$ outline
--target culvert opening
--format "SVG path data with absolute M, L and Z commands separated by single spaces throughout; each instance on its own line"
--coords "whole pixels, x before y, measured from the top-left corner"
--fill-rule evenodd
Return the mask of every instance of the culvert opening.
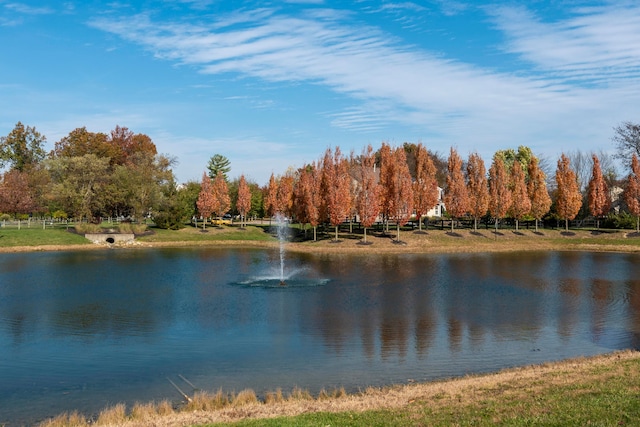
M 115 242 L 115 239 L 112 237 L 107 237 L 106 240 L 107 243 L 111 244 Z

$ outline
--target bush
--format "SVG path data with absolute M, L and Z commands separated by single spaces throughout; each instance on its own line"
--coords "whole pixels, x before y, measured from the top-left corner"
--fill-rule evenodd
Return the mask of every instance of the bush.
M 606 228 L 621 229 L 636 229 L 636 217 L 626 212 L 622 212 L 618 214 L 612 214 L 608 215 L 606 219 L 604 219 L 602 223 L 602 227 Z
M 126 233 L 141 234 L 145 232 L 147 228 L 147 224 L 134 224 L 126 222 L 125 222 L 118 224 L 118 229 L 120 233 Z
M 163 229 L 179 230 L 185 227 L 182 216 L 178 212 L 166 211 L 161 211 L 163 212 L 158 212 L 153 216 L 153 220 L 157 227 Z
M 102 229 L 99 224 L 87 223 L 79 223 L 74 226 L 74 227 L 77 233 L 81 234 L 94 233 L 98 233 L 102 232 Z

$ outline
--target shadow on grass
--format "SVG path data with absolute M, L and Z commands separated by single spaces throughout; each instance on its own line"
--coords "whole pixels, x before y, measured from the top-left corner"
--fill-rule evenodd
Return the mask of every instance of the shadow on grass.
M 488 238 L 488 237 L 480 232 L 476 231 L 471 231 L 470 234 L 476 236 L 481 237 Z
M 406 245 L 408 244 L 404 241 L 395 239 L 392 242 L 393 244 L 398 245 Z
M 570 236 L 575 236 L 576 234 L 574 232 L 568 231 L 562 231 L 560 234 L 563 236 L 572 237 Z
M 492 235 L 493 234 L 496 236 L 504 236 L 504 233 L 497 231 L 493 230 L 495 231 L 492 231 Z
M 427 232 L 423 230 L 416 230 L 418 231 L 414 231 L 413 234 L 418 235 L 428 235 L 428 232 Z
M 464 237 L 460 234 L 456 232 L 455 232 L 450 231 L 446 233 L 448 236 L 460 238 Z
M 373 245 L 373 242 L 369 241 L 364 241 L 362 240 L 358 242 L 357 241 L 356 245 L 367 246 Z
M 515 235 L 522 236 L 526 235 L 525 234 L 519 231 L 513 231 L 512 233 Z
M 631 238 L 635 238 L 640 237 L 640 232 L 631 232 L 626 234 L 626 237 Z
M 539 231 L 534 231 L 533 234 L 540 236 L 544 236 L 545 234 Z

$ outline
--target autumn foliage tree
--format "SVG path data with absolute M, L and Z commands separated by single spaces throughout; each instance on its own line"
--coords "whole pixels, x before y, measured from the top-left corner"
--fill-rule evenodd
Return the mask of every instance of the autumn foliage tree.
M 212 214 L 214 212 L 215 206 L 213 191 L 213 186 L 211 180 L 207 174 L 203 173 L 200 190 L 196 204 L 199 213 L 203 219 L 203 231 L 206 227 L 206 221 Z
M 463 161 L 453 146 L 450 150 L 450 155 L 448 161 L 448 172 L 446 180 L 446 189 L 444 197 L 445 208 L 452 218 L 451 225 L 452 233 L 454 229 L 454 219 L 465 215 L 469 209 L 469 199 L 463 171 Z
M 218 170 L 218 173 L 213 181 L 212 185 L 213 195 L 213 206 L 212 204 L 213 212 L 219 217 L 221 217 L 228 212 L 231 206 L 231 202 L 229 194 L 228 186 L 225 178 L 222 172 Z
M 397 147 L 393 152 L 394 172 L 392 176 L 392 192 L 388 195 L 394 199 L 392 204 L 395 208 L 392 214 L 393 219 L 395 220 L 397 229 L 396 242 L 400 242 L 400 227 L 404 226 L 409 220 L 413 212 L 413 202 L 414 198 L 412 184 L 412 180 L 406 159 L 404 147 Z
M 244 227 L 246 223 L 246 218 L 247 214 L 251 208 L 251 192 L 244 175 L 241 175 L 238 186 L 238 194 L 236 204 L 237 209 L 240 214 L 241 220 L 241 226 Z
M 344 158 L 338 146 L 332 154 L 331 149 L 327 149 L 323 160 L 322 177 L 322 186 L 326 209 L 326 213 L 330 224 L 335 227 L 335 241 L 338 241 L 338 229 L 340 224 L 344 221 L 348 214 L 351 206 L 351 185 L 347 159 Z
M 363 152 L 360 158 L 358 166 L 356 168 L 357 181 L 356 198 L 356 210 L 364 230 L 364 243 L 367 244 L 367 228 L 372 226 L 375 222 L 380 212 L 380 188 L 377 182 L 377 177 L 375 171 L 375 158 L 370 144 Z
M 506 167 L 504 162 L 500 156 L 494 155 L 492 163 L 489 172 L 489 196 L 490 194 L 489 210 L 491 214 L 495 219 L 495 228 L 497 233 L 499 219 L 505 217 L 512 204 L 512 193 L 510 187 L 510 182 Z
M 565 219 L 565 230 L 568 230 L 568 226 L 569 220 L 573 220 L 580 210 L 582 203 L 582 197 L 575 172 L 571 168 L 569 158 L 563 153 L 557 164 L 556 174 L 557 192 L 556 207 L 559 217 Z
M 276 212 L 278 184 L 273 173 L 272 173 L 270 177 L 269 181 L 264 198 L 264 208 L 266 215 L 270 218 L 274 216 Z
M 388 231 L 388 221 L 392 213 L 396 209 L 393 205 L 394 199 L 391 193 L 393 184 L 392 177 L 394 172 L 393 169 L 394 165 L 392 157 L 392 150 L 389 144 L 383 142 L 379 151 L 379 157 L 380 173 L 379 177 L 380 191 L 380 206 L 386 231 Z
M 300 171 L 298 180 L 295 187 L 295 194 L 296 214 L 301 223 L 308 224 L 313 228 L 313 240 L 317 241 L 317 228 L 320 218 L 320 174 L 318 169 L 314 162 L 314 164 L 304 166 Z
M 624 196 L 625 201 L 631 214 L 636 216 L 636 232 L 640 232 L 640 163 L 636 154 L 633 154 L 631 164 L 631 173 L 628 178 L 627 184 L 625 189 Z
M 588 199 L 589 209 L 591 213 L 597 220 L 597 228 L 599 228 L 599 218 L 607 214 L 611 205 L 608 188 L 601 169 L 599 158 L 594 154 L 592 154 L 593 165 L 591 177 L 588 186 Z
M 472 153 L 469 157 L 467 165 L 467 186 L 469 198 L 469 211 L 474 220 L 474 230 L 477 231 L 478 219 L 484 216 L 488 210 L 489 202 L 489 193 L 487 181 L 486 170 L 483 159 L 476 153 Z
M 0 212 L 11 214 L 16 217 L 20 214 L 27 214 L 31 212 L 35 209 L 36 205 L 30 191 L 27 174 L 16 169 L 12 169 L 4 174 L 2 181 L 0 181 Z
M 532 157 L 528 167 L 528 171 L 529 179 L 527 185 L 527 192 L 531 205 L 531 214 L 535 219 L 535 225 L 536 233 L 538 230 L 538 223 L 549 210 L 552 203 L 546 184 L 546 177 L 539 165 L 538 159 L 536 157 Z
M 292 216 L 294 188 L 294 177 L 288 173 L 278 179 L 278 185 L 276 195 L 276 213 L 286 217 Z
M 525 174 L 522 166 L 520 162 L 514 162 L 511 171 L 512 201 L 511 212 L 515 220 L 516 232 L 518 229 L 519 223 L 524 217 L 530 213 L 531 209 L 531 202 L 528 195 L 527 186 L 525 179 Z
M 427 150 L 422 144 L 418 144 L 415 153 L 415 179 L 413 183 L 414 207 L 419 226 L 419 231 L 422 231 L 422 217 L 437 204 L 439 196 L 438 190 L 438 186 L 436 178 L 436 169 L 432 159 Z

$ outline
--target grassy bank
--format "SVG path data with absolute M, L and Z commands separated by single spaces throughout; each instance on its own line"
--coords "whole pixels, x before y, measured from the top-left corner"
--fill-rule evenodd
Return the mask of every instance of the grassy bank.
M 339 393 L 334 396 L 324 395 L 312 399 L 303 392 L 290 397 L 273 398 L 268 402 L 257 401 L 251 390 L 238 393 L 233 400 L 227 400 L 218 393 L 210 395 L 209 405 L 204 397 L 198 397 L 201 403 L 185 407 L 179 411 L 167 407 L 166 403 L 157 405 L 155 411 L 142 404 L 128 412 L 122 405 L 107 409 L 91 425 L 113 425 L 132 427 L 153 425 L 158 427 L 195 426 L 418 426 L 489 426 L 498 425 L 521 426 L 541 425 L 574 426 L 625 426 L 640 425 L 640 352 L 625 351 L 608 355 L 505 370 L 497 373 L 422 384 L 412 384 L 381 389 L 372 388 L 353 395 Z M 82 427 L 89 423 L 81 415 L 63 415 L 40 425 L 50 427 L 74 426 Z
M 493 252 L 536 250 L 575 250 L 640 252 L 640 235 L 626 231 L 573 230 L 568 232 L 560 230 L 519 230 L 480 230 L 476 232 L 468 229 L 454 230 L 429 229 L 425 231 L 403 230 L 398 237 L 394 229 L 385 234 L 379 231 L 368 231 L 366 246 L 361 233 L 348 233 L 346 228 L 340 232 L 338 242 L 334 241 L 334 232 L 320 233 L 317 241 L 305 240 L 297 227 L 291 227 L 291 237 L 287 243 L 288 250 L 305 252 L 410 253 Z M 147 235 L 137 237 L 134 246 L 128 243 L 127 247 L 240 245 L 245 246 L 272 246 L 278 242 L 267 222 L 241 228 L 237 226 L 210 226 L 205 229 L 190 227 L 179 230 L 164 230 L 151 227 Z M 105 246 L 92 244 L 80 235 L 72 233 L 63 228 L 36 228 L 6 229 L 0 228 L 0 251 L 80 249 L 99 248 Z

